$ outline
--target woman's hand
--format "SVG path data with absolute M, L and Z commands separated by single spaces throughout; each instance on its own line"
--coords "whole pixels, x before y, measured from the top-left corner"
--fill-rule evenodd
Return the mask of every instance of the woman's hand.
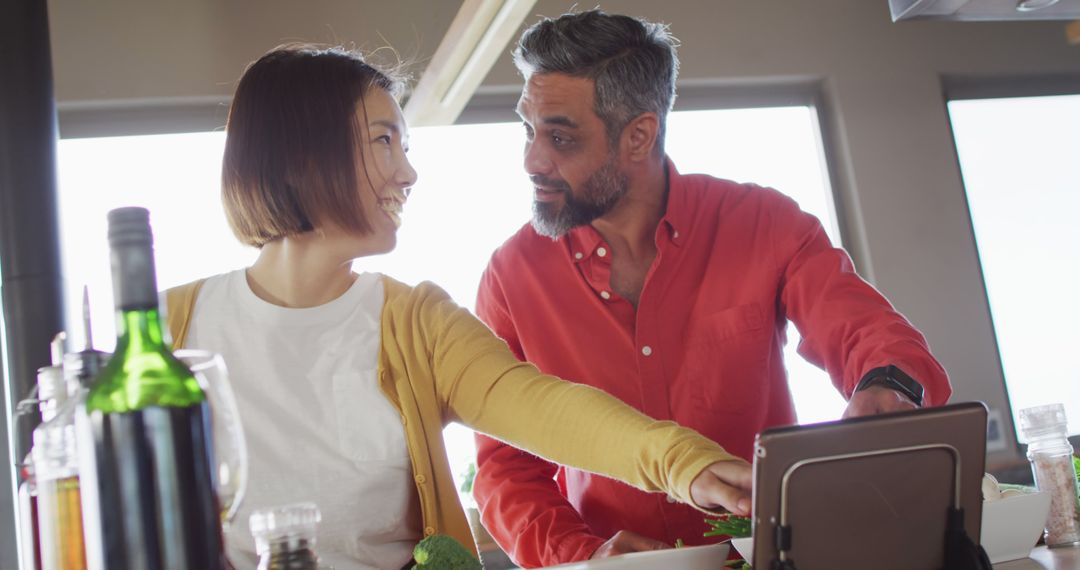
M 710 464 L 692 481 L 690 490 L 692 499 L 697 506 L 707 509 L 723 508 L 736 515 L 748 516 L 751 510 L 752 476 L 752 469 L 750 464 L 740 458 Z
M 590 558 L 595 559 L 606 558 L 636 552 L 667 549 L 672 548 L 671 545 L 625 530 L 620 530 L 610 539 L 601 545 Z

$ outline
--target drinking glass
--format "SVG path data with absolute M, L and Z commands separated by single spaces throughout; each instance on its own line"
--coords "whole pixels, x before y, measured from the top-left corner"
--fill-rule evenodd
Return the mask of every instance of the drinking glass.
M 248 467 L 246 443 L 242 424 L 223 358 L 218 354 L 202 350 L 182 349 L 174 352 L 175 356 L 187 365 L 192 372 L 207 396 L 211 413 L 211 423 L 213 447 L 217 469 L 215 481 L 223 525 L 228 525 L 238 510 L 243 498 L 247 482 Z

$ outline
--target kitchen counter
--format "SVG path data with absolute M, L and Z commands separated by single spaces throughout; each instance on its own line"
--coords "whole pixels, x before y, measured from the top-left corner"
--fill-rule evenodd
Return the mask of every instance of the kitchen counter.
M 1080 546 L 1066 547 L 1049 549 L 1045 546 L 1039 546 L 1032 551 L 1029 558 L 1000 563 L 993 566 L 994 570 L 1073 570 L 1080 569 Z

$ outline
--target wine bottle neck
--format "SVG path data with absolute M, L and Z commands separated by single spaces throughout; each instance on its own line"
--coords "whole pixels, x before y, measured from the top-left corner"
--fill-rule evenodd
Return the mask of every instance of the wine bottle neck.
M 155 268 L 152 245 L 148 243 L 125 243 L 112 246 L 112 264 L 114 299 L 117 310 L 123 312 L 157 309 L 158 303 Z
M 165 342 L 162 326 L 157 308 L 120 311 L 118 315 L 118 342 L 112 357 L 97 377 L 86 398 L 87 411 L 98 411 L 106 413 L 122 413 L 143 410 L 150 406 L 169 407 L 187 407 L 205 402 L 206 397 L 191 371 L 172 354 Z
M 116 350 L 117 355 L 123 352 L 146 352 L 162 350 L 166 348 L 159 312 L 156 308 L 142 309 L 120 310 L 118 314 L 118 340 Z

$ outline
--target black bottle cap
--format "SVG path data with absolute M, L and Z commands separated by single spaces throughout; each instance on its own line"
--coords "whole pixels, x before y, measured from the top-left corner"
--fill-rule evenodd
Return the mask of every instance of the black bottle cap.
M 113 210 L 108 213 L 109 230 L 108 235 L 110 244 L 114 299 L 117 309 L 122 311 L 155 309 L 158 305 L 152 235 L 149 220 L 149 212 L 143 207 L 126 207 Z

